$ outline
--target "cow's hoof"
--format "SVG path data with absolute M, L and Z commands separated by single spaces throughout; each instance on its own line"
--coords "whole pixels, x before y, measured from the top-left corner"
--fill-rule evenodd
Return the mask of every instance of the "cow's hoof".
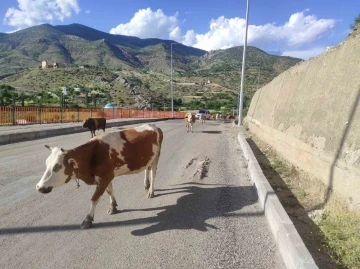
M 154 197 L 154 193 L 153 192 L 149 192 L 147 196 L 147 198 L 153 198 Z
M 81 229 L 87 229 L 92 227 L 92 221 L 86 219 L 86 220 L 83 221 L 81 227 Z
M 112 215 L 112 214 L 116 214 L 118 212 L 116 207 L 110 207 L 108 211 L 107 210 L 107 214 Z

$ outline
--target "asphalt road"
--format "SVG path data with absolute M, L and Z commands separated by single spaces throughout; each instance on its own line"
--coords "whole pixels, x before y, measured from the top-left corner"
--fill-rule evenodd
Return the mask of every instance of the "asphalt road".
M 155 185 L 155 198 L 147 200 L 143 185 L 143 173 L 136 175 L 119 177 L 114 180 L 114 190 L 118 205 L 119 213 L 114 215 L 106 215 L 110 200 L 105 192 L 96 209 L 93 227 L 87 230 L 81 230 L 80 225 L 89 210 L 91 196 L 95 188 L 81 183 L 78 189 L 74 180 L 46 195 L 36 192 L 35 187 L 45 169 L 45 160 L 50 153 L 43 144 L 60 146 L 67 149 L 77 146 L 91 137 L 89 133 L 80 133 L 0 146 L 0 268 L 167 268 L 284 268 L 281 259 L 264 215 L 257 201 L 257 196 L 249 179 L 246 166 L 236 139 L 236 133 L 231 131 L 230 124 L 209 122 L 202 126 L 197 122 L 194 127 L 194 133 L 187 133 L 182 119 L 155 123 L 164 131 L 164 140 Z M 198 171 L 199 163 L 209 158 L 209 162 L 203 171 L 203 176 Z

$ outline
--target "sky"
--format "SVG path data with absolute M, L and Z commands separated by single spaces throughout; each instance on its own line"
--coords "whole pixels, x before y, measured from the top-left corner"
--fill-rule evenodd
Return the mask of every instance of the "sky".
M 107 33 L 136 36 L 142 38 L 157 38 L 174 40 L 183 44 L 209 51 L 219 49 L 223 49 L 244 44 L 246 5 L 246 0 L 130 0 L 0 0 L 0 14 L 2 18 L 0 26 L 0 32 L 8 33 L 45 23 L 56 25 L 79 23 Z M 336 45 L 345 39 L 355 18 L 360 12 L 360 0 L 250 0 L 249 12 L 248 45 L 255 46 L 270 53 L 307 59 L 320 54 L 328 47 Z

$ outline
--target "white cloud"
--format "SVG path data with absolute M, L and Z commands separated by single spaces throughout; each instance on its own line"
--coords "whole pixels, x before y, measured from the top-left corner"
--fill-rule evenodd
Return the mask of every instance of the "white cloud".
M 282 52 L 282 56 L 289 56 L 299 58 L 306 60 L 312 57 L 314 57 L 321 54 L 326 51 L 326 48 L 324 47 L 316 47 L 311 49 L 305 50 L 294 50 L 284 51 Z
M 274 23 L 270 23 L 262 25 L 249 25 L 248 32 L 248 44 L 260 47 L 278 46 L 289 47 L 298 47 L 305 44 L 308 44 L 314 41 L 335 25 L 336 21 L 332 19 L 319 19 L 314 15 L 305 16 L 304 11 L 292 14 L 287 22 L 282 25 L 277 25 Z M 237 45 L 242 45 L 243 43 L 245 32 L 245 19 L 236 17 L 228 19 L 223 16 L 210 21 L 210 30 L 204 34 L 196 34 L 195 39 L 197 40 L 190 45 L 207 50 L 221 49 Z
M 135 13 L 133 18 L 128 23 L 124 24 L 120 24 L 110 30 L 110 34 L 120 34 L 125 35 L 136 36 L 142 38 L 148 38 L 152 37 L 163 38 L 170 38 L 170 36 L 181 38 L 178 35 L 181 31 L 178 25 L 179 23 L 177 18 L 178 14 L 170 16 L 165 15 L 161 9 L 156 10 L 158 11 L 153 11 L 149 8 L 145 9 L 142 9 Z
M 90 13 L 90 10 L 86 10 L 85 13 L 88 14 Z
M 28 27 L 40 24 L 46 22 L 51 22 L 55 20 L 63 21 L 66 17 L 70 17 L 74 13 L 78 14 L 80 10 L 77 0 L 18 0 L 18 8 L 11 7 L 7 11 L 4 18 L 4 23 L 8 25 L 22 29 Z
M 162 10 L 153 11 L 149 8 L 137 11 L 128 23 L 118 25 L 117 27 L 111 29 L 109 33 L 137 36 L 141 38 L 155 37 L 175 40 L 184 44 L 206 50 L 224 49 L 234 46 L 243 45 L 245 30 L 245 19 L 238 17 L 232 18 L 228 18 L 221 16 L 216 19 L 212 19 L 209 24 L 209 30 L 205 33 L 198 33 L 193 30 L 188 30 L 183 34 L 177 14 L 170 16 L 165 15 Z M 303 52 L 302 57 L 307 57 L 313 53 L 319 52 L 320 48 L 315 48 L 311 50 L 302 50 L 303 45 L 310 45 L 335 26 L 336 20 L 332 19 L 320 19 L 313 15 L 306 15 L 307 9 L 293 14 L 289 17 L 288 21 L 281 25 L 274 23 L 269 23 L 262 25 L 256 25 L 250 24 L 248 31 L 248 44 L 264 49 L 281 50 L 288 52 L 297 53 Z

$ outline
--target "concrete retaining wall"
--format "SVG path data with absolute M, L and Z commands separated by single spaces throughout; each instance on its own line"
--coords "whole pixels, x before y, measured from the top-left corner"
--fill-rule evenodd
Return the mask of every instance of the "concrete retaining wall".
M 353 206 L 360 208 L 360 113 L 359 104 L 360 96 L 360 34 L 349 38 L 336 47 L 317 57 L 301 63 L 284 72 L 267 85 L 257 91 L 253 98 L 245 121 L 248 125 L 251 132 L 270 145 L 284 158 L 299 168 L 320 179 L 333 190 L 343 196 Z

